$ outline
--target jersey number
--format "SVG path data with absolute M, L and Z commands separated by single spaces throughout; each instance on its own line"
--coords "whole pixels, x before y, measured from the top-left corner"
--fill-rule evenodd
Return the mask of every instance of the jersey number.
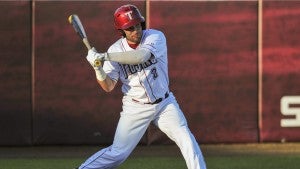
M 158 76 L 157 70 L 155 66 L 154 68 L 151 69 L 151 73 L 153 76 L 154 81 Z

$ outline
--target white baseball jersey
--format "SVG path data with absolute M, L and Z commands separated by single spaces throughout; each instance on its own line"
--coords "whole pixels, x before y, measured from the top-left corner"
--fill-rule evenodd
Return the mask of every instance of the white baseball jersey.
M 143 63 L 136 65 L 132 65 L 122 64 L 115 62 L 110 61 L 106 61 L 103 66 L 104 70 L 110 78 L 116 81 L 120 79 L 122 82 L 122 91 L 124 95 L 124 99 L 132 99 L 139 102 L 144 103 L 152 103 L 160 98 L 164 98 L 166 93 L 169 91 L 169 87 L 168 68 L 166 39 L 163 33 L 157 30 L 152 29 L 143 30 L 143 35 L 140 43 L 137 49 L 141 48 L 145 48 L 151 51 L 152 55 L 150 59 Z M 108 49 L 108 53 L 121 52 L 133 50 L 128 44 L 126 38 L 122 38 L 117 41 Z

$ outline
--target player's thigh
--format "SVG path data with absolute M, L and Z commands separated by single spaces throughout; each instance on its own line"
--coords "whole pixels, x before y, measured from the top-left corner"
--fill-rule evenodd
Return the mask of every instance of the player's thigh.
M 187 122 L 185 117 L 183 113 L 179 107 L 177 103 L 172 103 L 167 105 L 155 120 L 154 123 L 159 129 L 165 133 L 170 137 L 172 137 L 179 131 L 185 129 L 183 128 L 187 128 Z
M 133 110 L 129 111 L 127 110 L 122 112 L 117 127 L 114 139 L 114 145 L 118 146 L 119 147 L 134 148 L 141 138 L 145 132 L 151 121 L 152 117 L 151 113 L 146 114 L 148 113 L 146 111 L 143 115 L 143 113 L 138 113 L 142 111 L 137 110 Z

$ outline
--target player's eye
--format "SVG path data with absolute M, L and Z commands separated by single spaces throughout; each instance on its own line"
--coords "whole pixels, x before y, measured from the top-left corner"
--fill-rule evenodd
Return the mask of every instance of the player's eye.
M 141 28 L 141 24 L 139 22 L 139 24 L 132 26 L 124 30 L 132 32 Z

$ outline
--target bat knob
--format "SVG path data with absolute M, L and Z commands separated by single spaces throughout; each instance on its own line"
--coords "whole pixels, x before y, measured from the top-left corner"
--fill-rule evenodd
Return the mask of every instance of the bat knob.
M 69 23 L 72 23 L 73 14 L 72 16 L 71 14 L 68 18 Z
M 99 66 L 101 66 L 101 61 L 99 60 L 95 60 L 94 63 L 94 65 L 98 67 Z

